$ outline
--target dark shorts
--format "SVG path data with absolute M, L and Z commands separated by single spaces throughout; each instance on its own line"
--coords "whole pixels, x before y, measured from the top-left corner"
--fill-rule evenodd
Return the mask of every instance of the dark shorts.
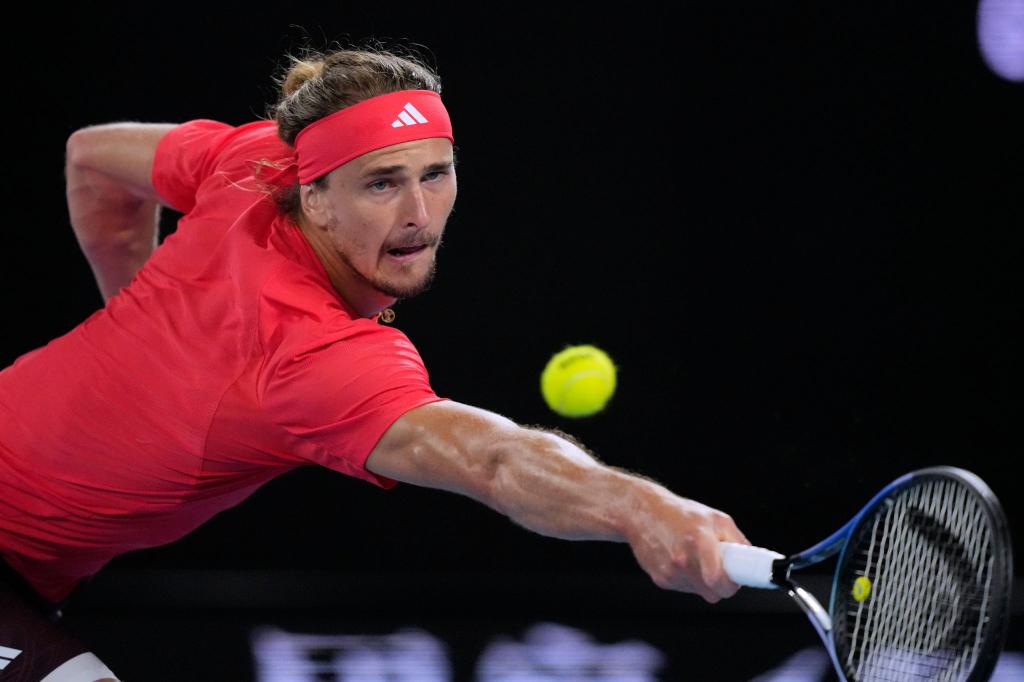
M 60 614 L 58 607 L 41 600 L 19 574 L 0 558 L 0 682 L 38 682 L 55 669 L 69 660 L 88 651 L 86 647 L 69 635 L 58 625 Z

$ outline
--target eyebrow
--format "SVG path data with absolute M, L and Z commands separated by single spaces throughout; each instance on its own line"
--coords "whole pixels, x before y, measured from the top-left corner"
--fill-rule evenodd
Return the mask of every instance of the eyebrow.
M 403 165 L 388 166 L 372 168 L 366 170 L 359 176 L 362 179 L 394 174 L 408 170 L 408 167 Z M 450 162 L 444 162 L 434 163 L 424 167 L 423 172 L 427 173 L 444 170 L 456 166 L 457 160 L 454 156 Z

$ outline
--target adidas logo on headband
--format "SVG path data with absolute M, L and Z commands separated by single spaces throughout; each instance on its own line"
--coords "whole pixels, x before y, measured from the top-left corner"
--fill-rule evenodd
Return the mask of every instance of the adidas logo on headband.
M 395 128 L 427 123 L 429 121 L 410 103 L 406 103 L 402 111 L 398 114 L 398 118 L 390 125 Z

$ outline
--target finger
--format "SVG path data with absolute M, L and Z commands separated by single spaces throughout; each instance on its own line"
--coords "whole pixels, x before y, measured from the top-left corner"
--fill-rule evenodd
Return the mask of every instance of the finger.
M 684 537 L 681 546 L 677 547 L 671 565 L 671 572 L 667 580 L 668 586 L 672 589 L 697 595 L 709 603 L 716 603 L 721 598 L 707 583 L 703 575 L 701 546 L 705 532 L 697 532 Z
M 712 535 L 701 536 L 698 548 L 701 571 L 703 580 L 706 586 L 719 598 L 727 598 L 732 596 L 738 591 L 739 586 L 733 582 L 725 572 L 718 539 Z
M 709 591 L 705 591 L 707 592 L 701 593 L 701 597 L 709 604 L 715 604 L 721 600 L 719 596 L 713 592 Z
M 698 595 L 708 603 L 714 604 L 721 600 L 722 597 L 706 583 L 700 575 L 691 577 L 687 588 L 684 591 L 693 593 Z
M 666 586 L 670 589 L 685 593 L 695 594 L 709 603 L 717 603 L 721 598 L 717 593 L 704 583 L 700 575 L 687 574 L 679 577 Z
M 718 540 L 734 542 L 741 544 L 750 545 L 751 543 L 737 526 L 731 516 L 724 514 L 716 518 L 716 529 L 719 534 Z

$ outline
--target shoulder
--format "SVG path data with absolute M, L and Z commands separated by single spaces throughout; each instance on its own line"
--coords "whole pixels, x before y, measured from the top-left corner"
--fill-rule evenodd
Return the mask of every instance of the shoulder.
M 197 164 L 213 162 L 226 153 L 235 151 L 245 154 L 268 153 L 274 157 L 289 153 L 290 149 L 277 135 L 277 127 L 275 121 L 261 120 L 237 126 L 213 119 L 194 119 L 171 127 L 161 139 L 156 154 L 164 156 L 184 156 L 193 159 Z
M 173 144 L 220 143 L 237 138 L 249 138 L 253 139 L 268 138 L 277 138 L 275 121 L 269 120 L 260 120 L 236 126 L 219 120 L 203 118 L 196 118 L 177 124 L 170 128 L 164 141 L 169 147 Z
M 193 119 L 173 127 L 163 135 L 157 147 L 152 172 L 152 185 L 169 205 L 184 213 L 190 212 L 198 201 L 197 194 L 236 186 L 253 175 L 254 164 L 268 160 L 275 163 L 290 160 L 293 150 L 277 136 L 277 127 L 274 121 L 260 120 L 237 126 L 213 119 Z

